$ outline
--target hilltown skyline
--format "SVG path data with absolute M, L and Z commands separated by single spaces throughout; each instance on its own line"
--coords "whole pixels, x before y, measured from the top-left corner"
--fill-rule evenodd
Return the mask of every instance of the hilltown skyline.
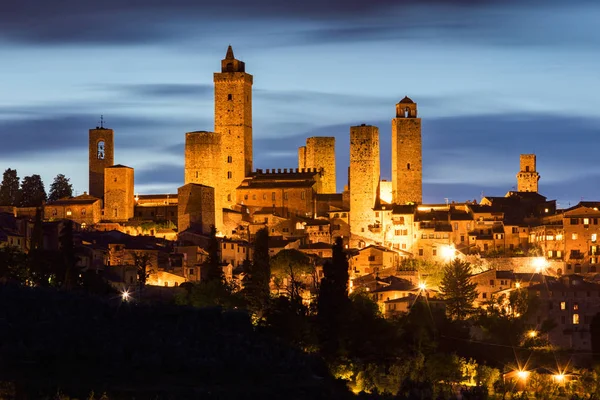
M 424 203 L 479 199 L 481 194 L 501 196 L 515 186 L 520 153 L 536 153 L 541 176 L 539 192 L 566 208 L 582 199 L 600 199 L 595 184 L 593 141 L 597 136 L 600 116 L 594 105 L 596 54 L 589 51 L 599 39 L 589 17 L 597 5 L 549 3 L 555 13 L 540 12 L 535 1 L 523 3 L 489 3 L 485 6 L 459 2 L 447 2 L 445 14 L 425 12 L 445 8 L 436 2 L 402 8 L 349 4 L 338 17 L 338 6 L 314 4 L 314 11 L 269 11 L 253 20 L 234 14 L 220 15 L 218 9 L 189 6 L 184 15 L 176 6 L 149 5 L 135 26 L 123 17 L 134 10 L 122 10 L 115 19 L 116 4 L 105 3 L 100 10 L 87 10 L 83 5 L 45 10 L 42 4 L 33 15 L 14 5 L 0 31 L 12 62 L 0 66 L 6 90 L 0 95 L 0 128 L 5 142 L 0 150 L 0 167 L 17 169 L 20 177 L 40 173 L 47 187 L 58 172 L 70 177 L 78 194 L 87 190 L 87 130 L 94 127 L 103 113 L 108 127 L 115 129 L 116 160 L 136 168 L 137 193 L 174 192 L 183 182 L 183 144 L 185 131 L 213 129 L 211 74 L 216 71 L 224 48 L 229 42 L 254 76 L 254 168 L 290 168 L 296 166 L 296 149 L 310 136 L 336 136 L 338 191 L 345 185 L 350 126 L 365 123 L 380 127 L 382 179 L 390 179 L 390 125 L 395 105 L 405 94 L 417 101 L 423 122 Z M 186 21 L 200 14 L 214 17 L 215 37 L 190 24 L 168 28 L 164 25 L 141 23 L 164 18 L 168 22 Z M 93 28 L 97 22 L 113 18 L 111 33 Z M 394 16 L 410 14 L 412 24 L 390 24 Z M 44 34 L 44 26 L 55 25 L 58 18 L 62 18 L 61 29 Z M 34 59 L 44 59 L 44 68 L 32 67 Z M 257 27 L 259 21 L 273 21 L 269 28 Z M 26 17 L 38 21 L 35 29 L 30 29 Z

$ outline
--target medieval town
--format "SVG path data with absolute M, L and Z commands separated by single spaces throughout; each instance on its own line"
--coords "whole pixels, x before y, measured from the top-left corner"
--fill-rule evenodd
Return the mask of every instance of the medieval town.
M 315 301 L 318 283 L 324 276 L 324 266 L 333 258 L 336 245 L 341 246 L 348 261 L 348 293 L 363 292 L 376 304 L 382 316 L 390 320 L 406 314 L 423 299 L 434 310 L 450 307 L 443 281 L 445 268 L 455 262 L 470 265 L 469 283 L 474 285 L 473 309 L 501 308 L 507 315 L 521 317 L 529 339 L 543 338 L 547 345 L 582 355 L 593 352 L 592 320 L 600 308 L 600 275 L 597 270 L 600 250 L 600 202 L 586 201 L 564 209 L 538 191 L 539 173 L 535 154 L 520 154 L 518 147 L 508 159 L 513 161 L 517 189 L 464 202 L 445 201 L 435 204 L 423 204 L 422 130 L 416 101 L 406 96 L 399 100 L 391 117 L 391 181 L 381 179 L 379 127 L 364 124 L 348 127 L 349 159 L 348 178 L 341 193 L 337 191 L 335 137 L 308 137 L 298 152 L 297 168 L 253 169 L 253 149 L 252 98 L 253 77 L 229 46 L 219 72 L 214 74 L 214 129 L 185 132 L 184 183 L 175 193 L 145 194 L 135 191 L 135 166 L 121 164 L 113 141 L 120 131 L 101 125 L 89 130 L 89 190 L 81 195 L 48 200 L 40 207 L 3 204 L 0 216 L 0 247 L 13 247 L 26 254 L 37 244 L 45 249 L 59 249 L 65 224 L 72 224 L 74 246 L 78 269 L 98 274 L 123 296 L 134 298 L 139 294 L 139 280 L 144 279 L 146 295 L 168 296 L 175 290 L 207 279 L 207 267 L 212 237 L 219 242 L 219 264 L 226 283 L 242 288 L 247 264 L 253 261 L 256 237 L 262 232 L 268 233 L 268 255 L 272 261 L 280 254 L 297 255 L 310 266 L 310 273 L 273 275 L 270 284 L 271 295 L 295 293 L 295 280 L 305 281 L 297 291 L 306 307 Z M 541 299 L 534 312 L 521 311 L 513 300 L 520 292 Z M 486 332 L 471 330 L 471 340 L 485 340 Z M 138 265 L 141 257 L 147 265 L 147 276 L 140 277 Z M 40 221 L 44 239 L 34 237 Z

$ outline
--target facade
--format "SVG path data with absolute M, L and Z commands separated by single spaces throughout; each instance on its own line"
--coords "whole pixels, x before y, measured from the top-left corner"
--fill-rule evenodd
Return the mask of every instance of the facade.
M 335 137 L 311 137 L 306 140 L 306 146 L 299 147 L 298 154 L 299 161 L 298 168 L 311 168 L 319 170 L 322 175 L 320 187 L 318 189 L 318 193 L 322 193 L 327 194 L 332 193 L 336 193 L 336 170 L 335 147 Z
M 115 222 L 124 222 L 134 217 L 134 207 L 135 203 L 134 186 L 134 169 L 123 165 L 114 165 L 105 169 L 104 190 L 104 219 Z
M 84 226 L 89 226 L 94 225 L 101 221 L 102 217 L 102 201 L 98 198 L 89 195 L 85 192 L 84 194 L 73 198 L 61 199 L 51 203 L 44 204 L 44 216 L 46 220 L 57 220 L 68 219 Z
M 252 92 L 253 76 L 245 72 L 245 63 L 235 59 L 231 46 L 229 46 L 225 58 L 221 62 L 221 73 L 214 73 L 214 95 L 215 117 L 214 132 L 221 134 L 221 163 L 223 167 L 220 180 L 222 204 L 224 208 L 231 208 L 235 206 L 236 195 L 235 190 L 252 171 L 253 160 L 252 151 Z
M 179 231 L 183 231 L 191 228 L 200 233 L 206 234 L 210 234 L 211 226 L 215 226 L 216 215 L 215 208 L 215 190 L 211 187 L 193 183 L 189 183 L 179 188 L 178 191 L 177 214 L 178 218 L 177 226 Z
M 108 129 L 101 126 L 89 130 L 89 191 L 89 195 L 98 198 L 102 199 L 104 194 L 104 179 L 105 169 L 114 164 L 114 133 L 112 129 Z
M 350 243 L 351 247 L 363 247 L 368 243 L 378 239 L 378 232 L 372 231 L 374 222 L 374 208 L 378 198 L 380 175 L 380 156 L 379 131 L 377 127 L 364 124 L 360 126 L 354 126 L 350 128 L 350 155 L 349 178 L 350 204 L 350 213 L 349 222 L 351 234 Z
M 199 131 L 186 133 L 185 143 L 184 184 L 195 183 L 215 188 L 215 192 L 219 191 L 217 187 L 222 178 L 221 172 L 223 161 L 221 157 L 221 134 L 213 132 Z
M 520 154 L 520 170 L 517 176 L 518 192 L 538 192 L 538 182 L 540 178 L 539 174 L 536 170 L 536 154 Z
M 415 203 L 419 204 L 422 203 L 422 149 L 421 126 L 421 119 L 417 117 L 417 104 L 413 102 L 410 98 L 404 97 L 396 106 L 396 117 L 392 121 L 392 195 L 394 203 L 399 204 Z

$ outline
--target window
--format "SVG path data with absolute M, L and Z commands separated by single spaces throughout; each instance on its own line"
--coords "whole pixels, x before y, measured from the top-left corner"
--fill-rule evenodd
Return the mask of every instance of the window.
M 230 179 L 232 178 L 232 173 L 233 172 L 229 171 L 227 173 L 227 178 Z
M 573 241 L 574 240 L 577 240 L 578 238 L 578 234 L 576 233 L 572 233 L 571 237 Z
M 271 197 L 272 201 L 275 201 L 276 199 L 276 193 L 274 192 L 272 192 L 272 196 Z
M 230 247 L 232 249 L 234 249 L 234 244 L 232 243 Z
M 437 248 L 433 247 L 435 248 L 432 248 L 432 254 L 433 256 L 437 256 Z
M 368 261 L 375 261 L 375 256 L 371 255 L 369 256 L 368 257 Z
M 597 240 L 597 235 L 598 234 L 594 233 L 591 236 L 591 240 L 592 242 L 596 242 Z
M 301 199 L 304 200 L 305 200 L 305 193 L 303 190 L 301 193 Z
M 265 193 L 263 193 L 263 200 L 266 200 L 267 198 L 267 194 Z
M 227 159 L 227 163 L 232 163 L 232 156 L 228 156 Z
M 118 215 L 118 209 L 115 207 L 113 210 L 113 217 L 115 217 L 115 219 Z
M 482 293 L 482 298 L 485 299 L 487 298 L 487 293 Z
M 227 197 L 227 201 L 231 201 L 231 194 L 228 194 Z
M 102 140 L 98 142 L 97 147 L 97 159 L 102 160 L 106 159 L 105 158 L 105 142 Z
M 578 304 L 576 301 L 573 305 L 573 310 L 576 311 L 579 309 Z
M 87 209 L 83 208 L 81 210 L 81 216 L 85 216 L 86 214 L 86 210 Z
M 227 244 L 225 243 L 223 243 L 223 249 L 226 249 Z
M 463 235 L 460 236 L 460 241 L 463 242 L 465 241 L 465 236 Z
M 72 211 L 69 209 L 66 210 L 66 215 L 69 216 L 71 216 L 72 215 Z
M 189 275 L 194 275 L 194 270 L 195 269 L 191 268 L 189 270 Z
M 198 178 L 199 177 L 199 173 L 197 170 L 195 173 L 195 177 Z
M 583 218 L 583 224 L 585 225 L 589 225 L 589 218 Z
M 115 176 L 114 181 L 115 182 L 117 182 L 117 178 Z
M 284 192 L 284 197 L 283 195 L 284 199 L 284 200 L 288 200 L 288 193 L 286 192 Z
M 573 225 L 578 225 L 578 219 L 576 218 L 571 218 L 570 220 L 570 224 Z
M 424 251 L 421 247 L 419 250 L 419 256 L 423 256 L 424 252 Z
M 228 94 L 228 101 L 232 101 L 232 94 Z
M 579 314 L 573 314 L 573 316 L 572 320 L 574 325 L 578 325 L 579 323 Z
M 489 282 L 490 286 L 494 286 L 495 282 L 493 279 L 489 281 L 491 282 L 490 283 Z
M 458 223 L 455 222 L 454 225 L 454 230 L 457 231 L 458 229 Z
M 246 195 L 248 194 L 244 195 L 244 200 L 248 200 L 248 195 Z
M 560 308 L 561 310 L 565 310 L 566 308 L 566 301 L 565 303 L 564 301 L 560 303 Z
M 411 168 L 411 164 L 409 163 L 407 163 L 407 170 L 410 170 Z
M 52 216 L 57 216 L 57 209 L 54 209 L 53 207 L 52 212 Z

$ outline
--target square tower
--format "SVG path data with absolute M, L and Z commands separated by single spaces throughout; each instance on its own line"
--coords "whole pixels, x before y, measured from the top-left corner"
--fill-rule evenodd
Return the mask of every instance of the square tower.
M 306 140 L 306 146 L 299 147 L 299 168 L 315 168 L 322 172 L 321 184 L 317 192 L 327 194 L 336 193 L 336 173 L 335 150 L 335 137 L 311 137 Z M 301 162 L 302 155 L 304 158 L 303 162 Z
M 220 195 L 223 207 L 234 207 L 236 194 L 235 190 L 252 170 L 252 92 L 253 76 L 245 72 L 245 63 L 236 59 L 230 45 L 224 58 L 221 63 L 221 73 L 214 73 L 215 132 L 221 135 L 221 164 L 223 168 L 221 172 L 221 191 Z
M 134 217 L 135 194 L 134 193 L 134 169 L 123 165 L 114 165 L 105 169 L 104 206 L 104 219 L 112 221 L 127 221 Z
M 417 117 L 417 104 L 413 102 L 410 98 L 406 97 L 396 105 L 396 117 L 392 121 L 392 195 L 394 203 L 399 204 L 415 203 L 419 204 L 422 203 L 422 152 L 421 119 Z
M 104 194 L 104 179 L 105 169 L 114 164 L 114 133 L 112 129 L 105 128 L 102 126 L 89 130 L 89 195 L 102 199 Z
M 188 183 L 178 189 L 178 231 L 182 232 L 187 229 L 190 228 L 205 234 L 209 234 L 211 225 L 215 225 L 215 192 L 213 188 L 208 186 L 192 183 Z
M 354 126 L 350 128 L 350 158 L 349 175 L 350 209 L 349 222 L 351 234 L 351 245 L 356 246 L 361 244 L 365 245 L 375 240 L 377 236 L 377 229 L 374 225 L 374 209 L 378 196 L 380 173 L 380 155 L 379 132 L 377 127 L 364 124 L 360 126 Z
M 214 188 L 214 223 L 218 231 L 222 231 L 223 218 L 222 210 L 224 206 L 223 199 L 220 195 L 222 191 L 221 185 L 224 181 L 222 172 L 224 168 L 232 164 L 227 161 L 234 161 L 227 158 L 223 161 L 221 149 L 223 136 L 219 133 L 202 131 L 186 132 L 185 154 L 184 185 L 195 184 L 207 186 Z
M 520 154 L 520 170 L 517 176 L 517 190 L 520 192 L 538 192 L 538 182 L 540 178 L 539 174 L 536 170 L 536 154 Z

